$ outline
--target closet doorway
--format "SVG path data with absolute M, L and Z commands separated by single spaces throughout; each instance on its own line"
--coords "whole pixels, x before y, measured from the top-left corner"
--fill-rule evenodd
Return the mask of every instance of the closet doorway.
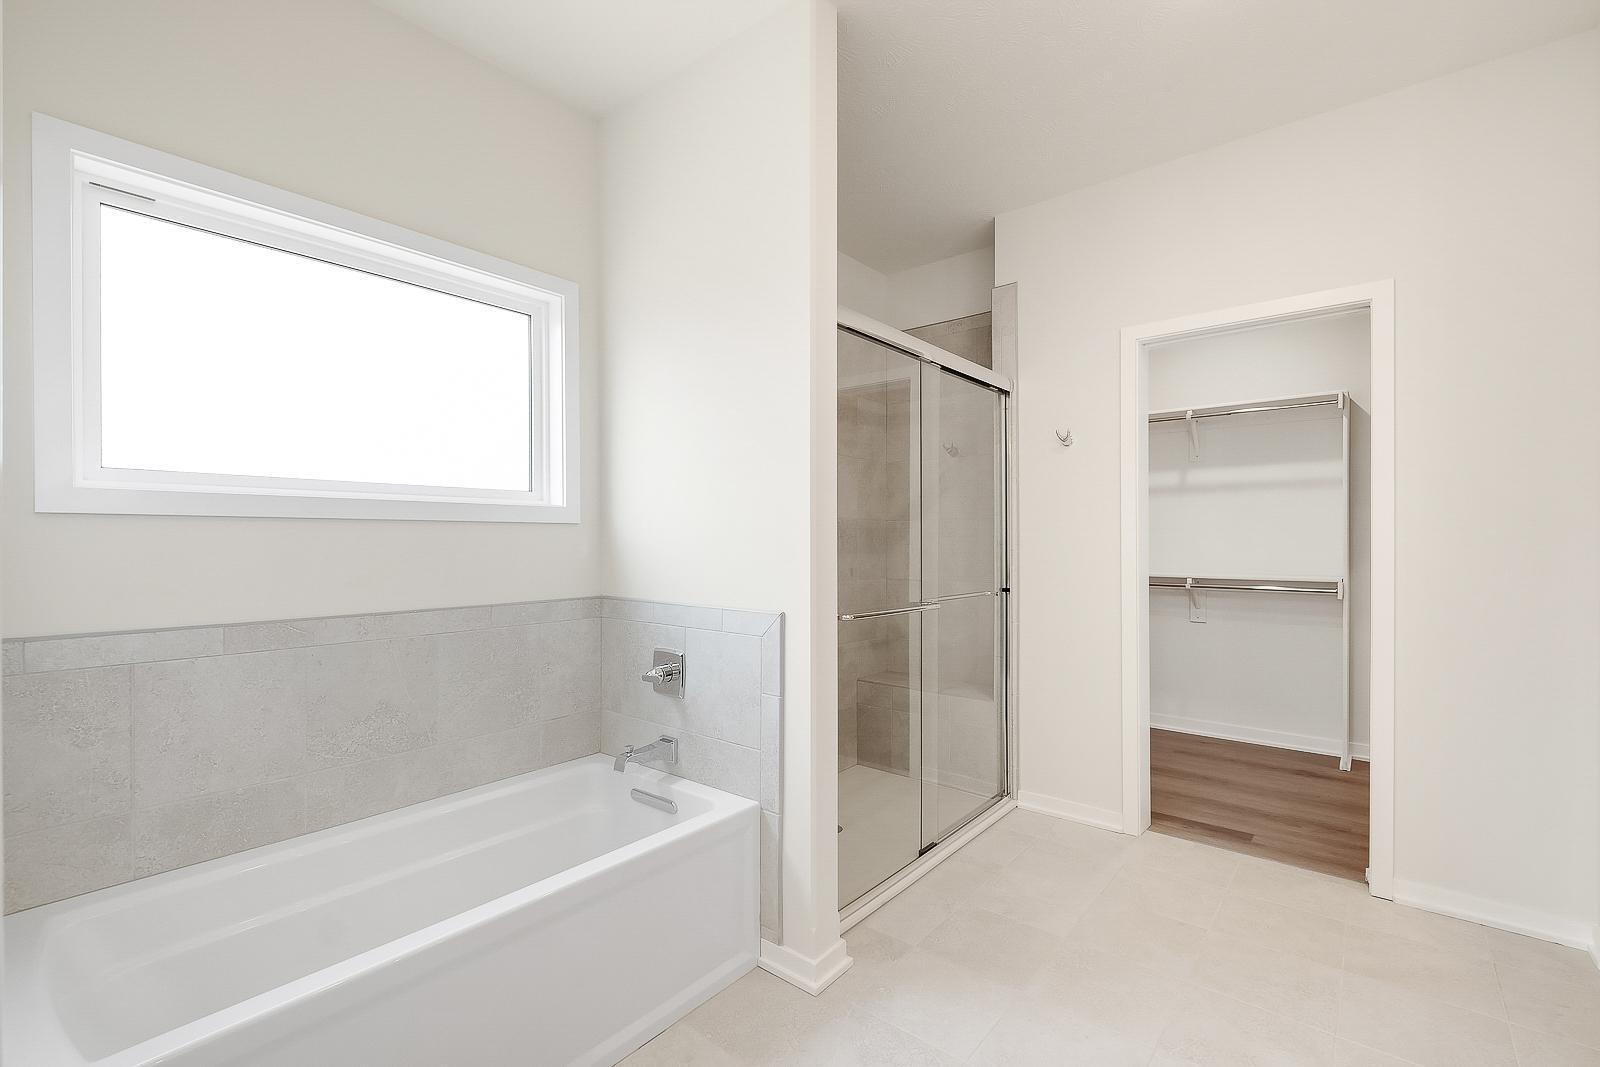
M 839 662 L 839 902 L 847 908 L 1000 802 L 1008 793 L 1008 725 L 1006 704 L 1005 457 L 1005 379 L 980 366 L 861 316 L 842 312 L 838 338 Z
M 1389 896 L 1392 877 L 1392 312 L 1386 284 L 1311 296 L 1124 330 L 1124 512 L 1133 534 L 1124 547 L 1125 825 L 1188 838 L 1370 884 L 1375 895 Z

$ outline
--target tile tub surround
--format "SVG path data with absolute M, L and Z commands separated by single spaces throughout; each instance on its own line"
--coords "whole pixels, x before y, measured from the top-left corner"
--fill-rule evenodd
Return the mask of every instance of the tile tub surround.
M 585 599 L 85 636 L 15 640 L 4 642 L 6 911 L 12 911 L 306 833 L 595 752 L 599 744 L 599 600 Z
M 781 940 L 780 856 L 781 820 L 782 615 L 607 598 L 602 605 L 600 671 L 601 750 L 613 756 L 629 745 L 642 746 L 665 734 L 678 737 L 678 764 L 670 770 L 683 777 L 758 801 L 762 809 L 762 935 L 774 943 Z M 683 698 L 658 694 L 640 678 L 657 646 L 685 652 L 685 682 Z

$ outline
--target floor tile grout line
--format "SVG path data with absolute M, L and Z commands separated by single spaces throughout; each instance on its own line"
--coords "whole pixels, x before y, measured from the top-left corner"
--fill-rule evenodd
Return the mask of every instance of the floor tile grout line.
M 1509 1006 L 1500 977 L 1498 961 L 1473 956 L 1399 934 L 1395 934 L 1358 924 L 1347 924 L 1346 930 L 1353 928 L 1374 936 L 1399 941 L 1448 956 L 1453 956 L 1462 961 L 1470 963 L 1488 963 L 1494 975 L 1496 993 L 1505 1015 L 1501 1017 L 1439 997 L 1431 993 L 1412 991 L 1415 995 L 1432 1002 L 1465 1011 L 1511 1025 Z M 1345 963 L 1342 968 L 1346 973 L 1398 989 L 1404 989 L 1400 985 L 1387 979 L 1361 973 L 1348 968 L 1348 936 L 1344 955 Z
M 1514 1034 L 1510 1034 L 1511 1017 L 1510 1006 L 1498 962 L 1491 961 L 1490 965 L 1494 978 L 1496 991 L 1498 995 L 1501 1009 L 1503 1010 L 1508 1029 L 1508 1034 L 1512 1039 L 1513 1055 L 1520 1060 L 1520 1054 L 1516 1053 Z
M 1511 1046 L 1513 1061 L 1520 1067 L 1533 1067 L 1524 1063 L 1524 1058 L 1518 1047 L 1515 1031 L 1512 1027 L 1509 1004 L 1507 999 L 1498 961 L 1492 961 L 1491 965 L 1495 978 L 1496 988 L 1500 995 L 1502 1006 L 1506 1012 L 1507 1036 Z
M 1337 1015 L 1334 1030 L 1326 1030 L 1295 1018 L 1275 1009 L 1268 1008 L 1226 992 L 1208 987 L 1197 983 L 1198 987 L 1205 991 L 1240 1005 L 1266 1014 L 1289 1023 L 1296 1027 L 1316 1032 L 1337 1039 Z
M 1336 1042 L 1342 1038 L 1345 1027 L 1345 1006 L 1346 994 L 1345 990 L 1347 975 L 1343 968 L 1341 955 L 1341 966 L 1339 971 L 1338 988 L 1338 995 L 1336 1003 L 1334 1031 Z
M 968 1064 L 972 1063 L 987 1041 L 999 1027 L 1014 1006 L 1007 1006 L 996 1019 L 985 1031 L 970 1053 L 961 1062 Z
M 1520 1028 L 1542 1036 L 1569 1043 L 1585 1050 L 1600 1053 L 1600 1045 L 1592 1045 L 1567 1035 L 1553 1032 L 1549 1029 L 1535 1024 L 1513 1020 L 1510 1016 L 1510 1009 L 1500 972 L 1502 966 L 1515 966 L 1508 964 L 1503 964 L 1498 960 L 1493 962 L 1497 985 L 1507 1012 L 1506 1021 L 1508 1028 Z M 1563 984 L 1569 984 L 1567 979 L 1553 974 L 1548 974 L 1541 971 L 1541 975 Z M 1515 1041 L 1513 1033 L 1513 1050 L 1515 1054 Z
M 1426 1067 L 1418 1061 L 1411 1060 L 1392 1052 L 1388 1052 L 1380 1048 L 1348 1038 L 1339 1038 L 1344 1042 L 1362 1049 L 1374 1052 L 1403 1064 L 1407 1067 Z
M 1451 1010 L 1463 1012 L 1505 1026 L 1508 1034 L 1512 1023 L 1509 1018 L 1500 1018 L 1476 1009 L 1464 1006 L 1453 1001 L 1445 1000 L 1427 993 L 1407 989 L 1394 982 L 1350 971 L 1345 969 L 1343 973 L 1346 978 L 1359 978 Z M 1572 1040 L 1556 1034 L 1545 1034 L 1563 1040 Z M 1545 1031 L 1534 1031 L 1541 1033 Z

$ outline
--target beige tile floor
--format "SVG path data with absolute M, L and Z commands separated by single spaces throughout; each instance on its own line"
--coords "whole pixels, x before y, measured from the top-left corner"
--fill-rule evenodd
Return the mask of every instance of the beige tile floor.
M 632 1067 L 662 1064 L 719 1067 L 760 1064 L 876 1065 L 1260 1065 L 1600 1067 L 1600 975 L 1585 953 L 1376 900 L 1361 886 L 1154 833 L 1133 839 L 1029 813 L 1015 811 L 845 936 L 856 965 L 820 997 L 812 998 L 757 969 L 624 1061 Z

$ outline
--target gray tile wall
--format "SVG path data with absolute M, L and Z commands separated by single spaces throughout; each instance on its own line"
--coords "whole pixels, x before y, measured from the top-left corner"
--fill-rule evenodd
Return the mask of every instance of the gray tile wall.
M 309 832 L 596 752 L 600 744 L 600 598 L 106 635 L 4 641 L 5 908 L 9 912 Z
M 443 610 L 270 622 L 135 633 L 4 641 L 5 908 L 10 912 L 339 824 L 593 753 L 647 742 L 665 731 L 680 738 L 678 774 L 761 803 L 762 924 L 765 937 L 780 939 L 782 615 L 595 597 Z M 661 697 L 639 679 L 656 644 L 686 652 L 685 699 Z
M 919 476 L 922 448 L 912 420 L 914 383 L 909 376 L 921 373 L 917 364 L 863 340 L 842 340 L 839 346 L 838 441 L 838 507 L 839 608 L 846 613 L 904 606 L 920 598 L 921 542 Z M 874 759 L 862 753 L 861 742 L 884 732 L 858 701 L 860 682 L 907 669 L 908 652 L 918 647 L 917 623 L 900 618 L 853 621 L 839 626 L 838 765 L 841 772 Z M 908 726 L 903 715 L 898 730 L 904 734 Z
M 602 604 L 600 670 L 601 746 L 609 755 L 667 734 L 679 738 L 679 762 L 672 773 L 761 802 L 762 809 L 761 880 L 761 919 L 764 938 L 781 943 L 781 824 L 782 614 L 724 610 L 607 598 Z M 685 685 L 682 699 L 657 693 L 640 678 L 657 646 L 685 652 Z
M 991 312 L 984 312 L 973 315 L 909 329 L 907 333 L 986 367 L 993 367 L 993 334 Z

